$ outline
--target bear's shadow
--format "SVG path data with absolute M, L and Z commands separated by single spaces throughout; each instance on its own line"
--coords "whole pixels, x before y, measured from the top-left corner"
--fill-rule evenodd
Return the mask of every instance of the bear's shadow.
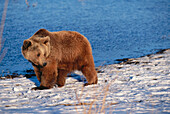
M 67 77 L 67 78 L 70 77 L 77 80 L 76 82 L 83 82 L 84 84 L 87 83 L 86 78 L 82 75 L 74 73 L 70 73 L 72 74 L 68 74 Z
M 86 78 L 82 75 L 77 74 L 73 73 L 71 73 L 67 75 L 67 78 L 71 77 L 72 78 L 78 80 L 76 81 L 74 82 L 83 82 L 84 84 L 87 83 Z M 25 77 L 27 78 L 31 81 L 34 82 L 37 87 L 41 86 L 40 85 L 40 83 L 35 75 L 30 77 Z M 67 79 L 66 78 L 66 80 L 67 80 Z M 67 83 L 66 82 L 66 84 L 67 84 Z

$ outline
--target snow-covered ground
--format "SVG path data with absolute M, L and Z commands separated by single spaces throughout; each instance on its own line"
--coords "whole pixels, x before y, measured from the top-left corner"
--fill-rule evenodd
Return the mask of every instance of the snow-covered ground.
M 98 73 L 98 78 L 99 80 L 97 85 L 91 85 L 83 88 L 83 82 L 84 78 L 80 74 L 72 77 L 68 77 L 65 86 L 61 88 L 54 87 L 54 88 L 48 90 L 32 91 L 31 88 L 39 84 L 39 83 L 34 75 L 32 78 L 27 78 L 21 75 L 20 74 L 20 78 L 8 79 L 0 79 L 0 113 L 56 113 L 85 113 L 83 112 L 90 113 L 129 113 L 170 113 L 170 50 L 166 50 L 163 54 L 156 54 L 139 58 L 134 59 L 130 59 L 126 62 L 120 64 L 116 64 L 104 66 L 100 68 L 101 73 Z

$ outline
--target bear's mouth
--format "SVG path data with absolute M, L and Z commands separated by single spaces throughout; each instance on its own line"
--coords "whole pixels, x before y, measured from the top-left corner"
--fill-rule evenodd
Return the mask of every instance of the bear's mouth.
M 36 67 L 41 68 L 45 67 L 47 65 L 46 61 L 45 63 L 42 64 L 44 65 L 37 65 L 32 62 L 33 61 L 28 60 L 32 65 Z
M 33 66 L 40 68 L 44 67 L 43 66 L 34 64 L 32 61 L 28 60 Z

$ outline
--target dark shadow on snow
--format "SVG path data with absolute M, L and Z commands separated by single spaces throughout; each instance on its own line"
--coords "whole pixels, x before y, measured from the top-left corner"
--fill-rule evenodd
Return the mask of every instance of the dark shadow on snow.
M 37 87 L 41 86 L 40 85 L 40 83 L 37 78 L 34 72 L 34 70 L 30 69 L 32 70 L 26 70 L 25 73 L 26 71 L 25 77 L 29 79 L 30 81 L 34 82 Z M 85 84 L 86 83 L 86 79 L 83 75 L 79 75 L 74 73 L 71 73 L 66 76 L 69 77 L 73 78 L 77 80 L 77 82 L 83 82 Z

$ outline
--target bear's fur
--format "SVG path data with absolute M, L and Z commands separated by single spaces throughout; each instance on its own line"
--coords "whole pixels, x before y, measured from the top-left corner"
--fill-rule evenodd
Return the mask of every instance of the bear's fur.
M 50 32 L 45 29 L 40 29 L 40 30 L 36 32 L 33 36 L 26 40 L 24 40 L 22 48 L 22 53 L 25 58 L 32 63 L 34 70 L 38 80 L 40 81 L 40 87 L 32 88 L 35 89 L 47 89 L 51 88 L 56 84 L 60 87 L 64 86 L 67 75 L 69 73 L 75 70 L 77 70 L 82 71 L 82 72 L 86 78 L 87 82 L 85 85 L 96 84 L 97 84 L 98 78 L 97 80 L 97 75 L 92 54 L 92 50 L 89 41 L 84 36 L 77 32 L 72 31 L 68 31 Z

